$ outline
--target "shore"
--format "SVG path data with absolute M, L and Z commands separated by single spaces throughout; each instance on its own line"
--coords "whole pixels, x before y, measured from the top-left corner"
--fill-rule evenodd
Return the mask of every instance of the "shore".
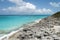
M 40 19 L 42 20 L 38 19 L 40 20 L 35 20 L 35 21 L 22 26 L 21 28 L 15 31 L 12 31 L 12 32 L 8 34 L 3 36 L 3 37 L 0 38 L 0 40 L 60 40 L 60 15 L 58 16 L 52 15 L 54 16 L 50 16 L 46 18 Z M 58 14 L 60 14 L 59 11 Z
M 59 32 L 60 26 L 60 18 L 59 18 L 50 17 L 46 18 L 40 20 L 36 20 L 38 21 L 34 20 L 36 21 L 26 25 L 22 25 L 24 26 L 22 30 L 20 30 L 11 36 L 9 36 L 8 40 L 60 40 L 60 30 Z
M 21 30 L 23 30 L 23 27 L 21 27 L 21 28 L 15 31 L 10 32 L 10 33 L 5 35 L 1 37 L 0 36 L 0 40 L 7 40 L 12 36 L 16 34 Z M 26 24 L 31 26 L 37 23 L 40 23 L 38 22 L 42 19 L 37 19 L 39 20 L 36 20 L 32 23 Z

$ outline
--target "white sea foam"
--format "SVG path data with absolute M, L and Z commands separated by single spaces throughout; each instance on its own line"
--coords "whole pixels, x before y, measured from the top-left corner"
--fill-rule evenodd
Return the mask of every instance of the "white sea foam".
M 19 30 L 23 30 L 22 29 L 24 28 L 20 28 L 20 29 L 15 31 L 13 31 L 10 33 L 1 37 L 0 36 L 0 40 L 8 40 L 10 36 L 11 36 L 16 33 L 20 31 Z

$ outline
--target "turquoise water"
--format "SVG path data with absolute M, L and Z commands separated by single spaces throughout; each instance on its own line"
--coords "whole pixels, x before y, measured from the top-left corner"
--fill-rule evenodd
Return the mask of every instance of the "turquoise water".
M 8 30 L 6 31 L 11 30 L 17 28 L 23 25 L 24 24 L 29 23 L 27 22 L 31 22 L 38 19 L 41 19 L 48 16 L 0 16 L 0 30 Z

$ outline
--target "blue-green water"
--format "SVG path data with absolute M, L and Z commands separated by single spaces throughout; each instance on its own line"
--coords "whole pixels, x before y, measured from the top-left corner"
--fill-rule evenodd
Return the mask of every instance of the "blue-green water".
M 48 16 L 0 16 L 0 30 L 8 30 L 6 31 L 11 30 L 17 28 L 23 25 L 24 24 L 29 23 L 27 22 L 31 22 L 38 19 L 41 19 Z

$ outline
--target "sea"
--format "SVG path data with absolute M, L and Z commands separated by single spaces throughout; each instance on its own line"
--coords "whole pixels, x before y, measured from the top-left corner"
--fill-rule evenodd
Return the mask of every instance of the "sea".
M 0 17 L 0 31 L 3 31 L 1 30 L 5 31 L 9 31 L 20 27 L 24 24 L 35 21 L 36 20 L 44 18 L 50 16 L 48 15 L 21 15 L 19 16 L 15 15 L 17 16 L 8 15 L 10 16 L 2 15 Z

